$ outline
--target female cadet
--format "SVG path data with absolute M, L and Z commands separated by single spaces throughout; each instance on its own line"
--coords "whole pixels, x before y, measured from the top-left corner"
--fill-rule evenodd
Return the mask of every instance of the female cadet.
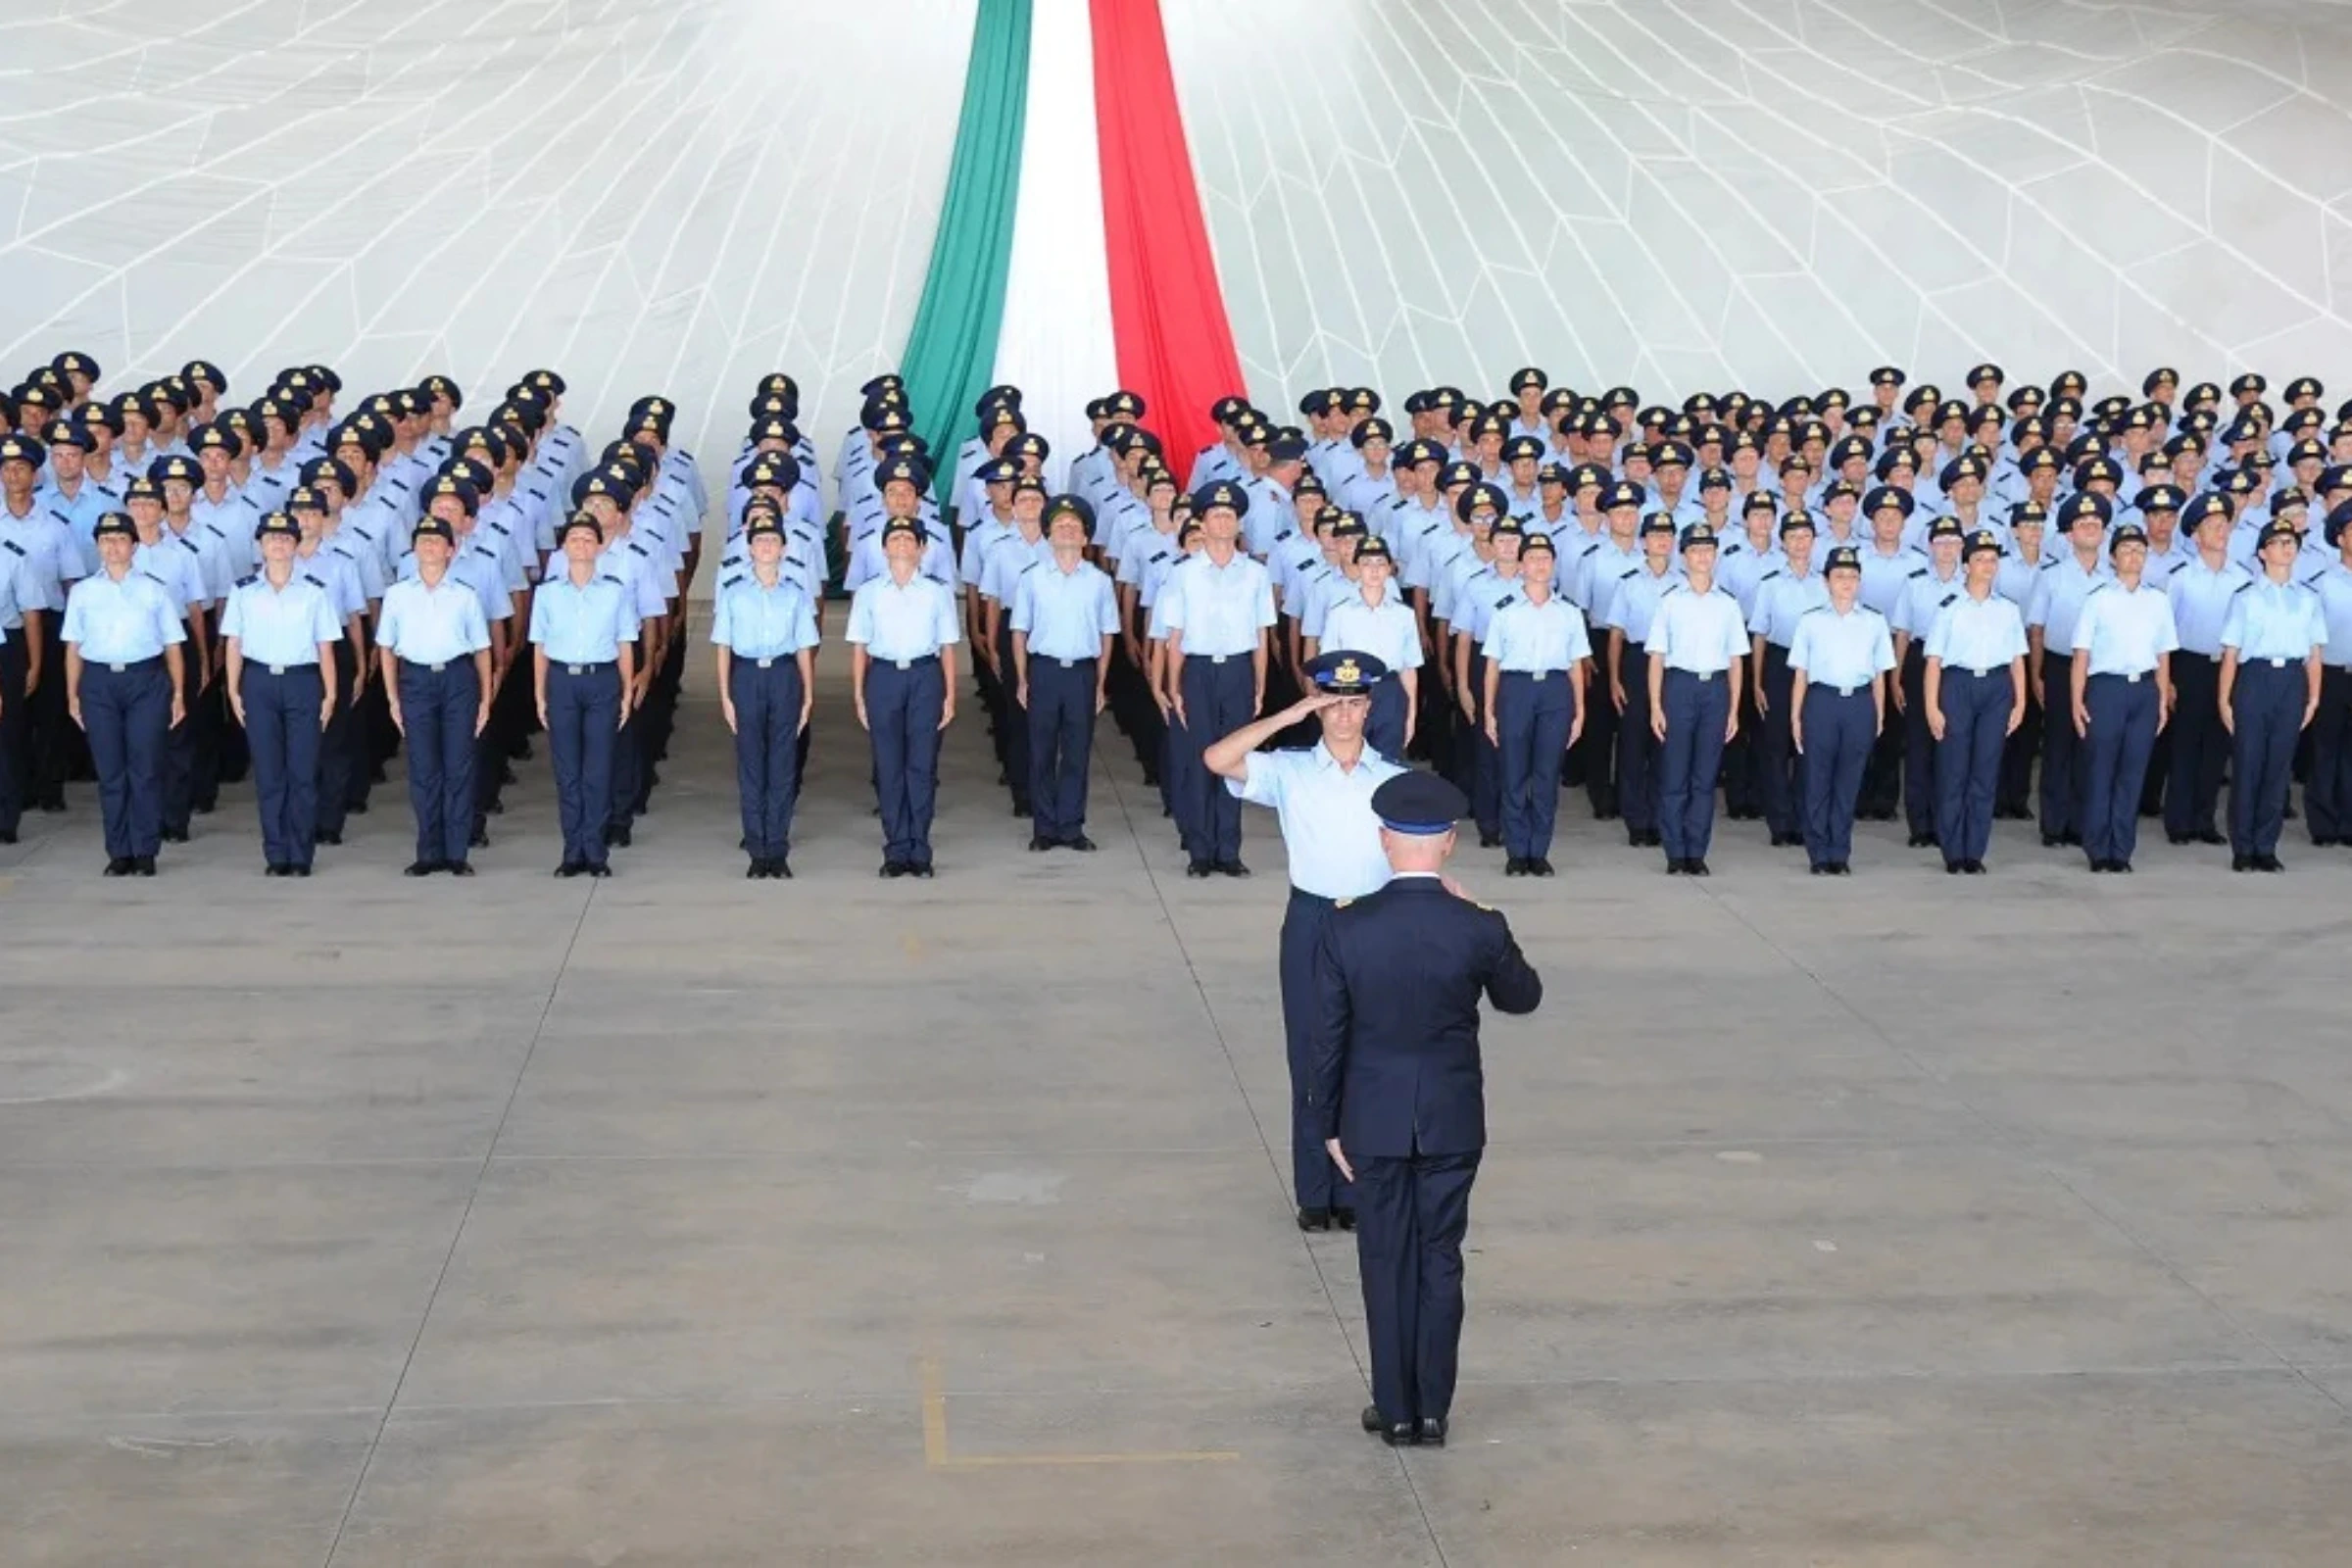
M 604 831 L 612 809 L 613 749 L 632 710 L 640 623 L 637 589 L 603 555 L 604 531 L 594 516 L 582 511 L 565 521 L 560 540 L 565 570 L 544 578 L 533 597 L 528 635 L 534 646 L 533 692 L 538 720 L 548 736 L 564 849 L 556 877 L 609 877 L 609 835 Z
M 70 714 L 88 736 L 98 780 L 109 860 L 104 874 L 154 876 L 161 838 L 161 762 L 168 731 L 187 717 L 182 698 L 184 624 L 168 592 L 152 577 L 131 569 L 136 531 L 125 514 L 106 513 L 94 524 L 101 569 L 75 584 L 68 597 L 61 635 L 66 645 L 65 690 Z
M 1581 734 L 1590 646 L 1581 612 L 1553 588 L 1555 552 L 1549 533 L 1528 533 L 1520 547 L 1520 596 L 1494 612 L 1486 636 L 1483 710 L 1488 737 L 1497 751 L 1501 772 L 1500 820 L 1507 857 L 1506 875 L 1554 875 L 1547 854 L 1554 827 L 1565 754 Z
M 1097 847 L 1084 831 L 1095 720 L 1105 705 L 1110 650 L 1118 629 L 1115 590 L 1109 576 L 1083 558 L 1096 514 L 1085 498 L 1061 494 L 1048 504 L 1045 527 L 1051 554 L 1018 573 L 1009 609 L 1010 652 L 1021 722 L 1028 725 L 1033 833 L 1028 848 L 1037 853 L 1059 847 L 1092 853 Z
M 1736 598 L 1712 584 L 1716 546 L 1712 530 L 1693 524 L 1679 536 L 1686 581 L 1661 596 L 1646 636 L 1651 731 L 1660 747 L 1658 830 L 1668 858 L 1668 874 L 1709 875 L 1705 856 L 1711 837 L 1716 786 L 1723 749 L 1737 729 L 1743 663 L 1751 649 Z
M 713 608 L 710 639 L 716 648 L 716 669 L 722 711 L 735 739 L 740 807 L 749 864 L 747 879 L 789 878 L 790 830 L 800 783 L 803 755 L 800 744 L 810 719 L 817 629 L 810 599 L 783 571 L 785 530 L 775 513 L 752 513 L 745 530 L 749 564 L 741 573 L 723 580 Z
M 2027 641 L 2022 612 L 2015 601 L 1995 591 L 2004 557 L 1998 534 L 1983 528 L 1966 540 L 1965 577 L 1958 596 L 1933 617 L 1924 640 L 1926 666 L 1923 693 L 1926 721 L 1939 749 L 1934 773 L 1937 792 L 1936 822 L 1947 874 L 1982 874 L 1999 791 L 2004 746 L 2025 718 Z
M 261 571 L 240 581 L 230 593 L 221 618 L 227 704 L 247 737 L 265 849 L 266 876 L 311 876 L 318 817 L 319 739 L 339 698 L 333 656 L 345 630 L 327 590 L 316 577 L 297 571 L 294 559 L 302 527 L 283 512 L 263 516 L 255 531 L 262 558 Z
M 955 650 L 960 634 L 955 600 L 948 586 L 918 571 L 924 548 L 923 526 L 912 517 L 893 515 L 882 526 L 886 570 L 858 587 L 853 599 L 846 637 L 853 646 L 852 682 L 857 714 L 871 738 L 875 781 L 887 847 L 879 875 L 890 878 L 934 875 L 930 832 L 935 806 L 940 734 L 954 718 L 956 706 Z
M 1791 677 L 1785 701 L 1789 745 L 1801 756 L 1803 840 L 1813 875 L 1849 875 L 1852 830 L 1865 765 L 1884 723 L 1888 672 L 1896 668 L 1889 627 L 1884 614 L 1858 603 L 1862 572 L 1859 554 L 1852 546 L 1831 549 L 1821 581 L 1826 585 L 1826 604 L 1811 606 L 1798 612 L 1785 659 Z M 1798 537 L 1810 541 L 1809 526 Z
M 1351 591 L 1326 610 L 1318 634 L 1309 638 L 1304 652 L 1310 662 L 1325 650 L 1373 655 L 1392 672 L 1373 688 L 1371 712 L 1365 728 L 1366 741 L 1382 756 L 1401 761 L 1415 732 L 1421 642 L 1418 621 L 1403 593 L 1393 586 L 1394 559 L 1387 540 L 1376 535 L 1359 542 L 1354 557 L 1357 574 Z
M 2172 605 L 2161 591 L 2143 583 L 2147 537 L 2135 522 L 2117 525 L 2109 547 L 2115 577 L 2095 584 L 2084 597 L 2070 640 L 2073 727 L 2083 746 L 2082 840 L 2092 872 L 2130 872 L 2137 827 L 2137 805 L 2154 737 L 2169 719 L 2173 699 L 2167 656 L 2179 645 Z
M 390 717 L 408 744 L 409 792 L 416 823 L 417 855 L 404 874 L 420 877 L 444 870 L 459 877 L 474 875 L 466 857 L 474 807 L 473 743 L 487 723 L 493 695 L 491 640 L 483 601 L 474 588 L 450 571 L 457 531 L 444 516 L 429 514 L 416 524 L 413 539 L 416 574 L 388 587 L 380 612 L 377 643 Z
M 2261 574 L 2232 597 L 2222 634 L 2223 657 L 2218 692 L 2220 717 L 2232 739 L 2230 831 L 2233 871 L 2283 869 L 2276 854 L 2290 783 L 2289 772 L 2298 737 L 2317 711 L 2321 690 L 2322 651 L 2328 639 L 2319 592 L 2292 577 L 2302 543 L 2300 531 L 2289 522 L 2276 519 L 2263 527 L 2256 552 Z

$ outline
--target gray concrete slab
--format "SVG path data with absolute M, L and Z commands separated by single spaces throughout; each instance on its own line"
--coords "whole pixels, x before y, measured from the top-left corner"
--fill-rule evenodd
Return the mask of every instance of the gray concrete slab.
M 560 882 L 545 761 L 529 763 L 471 883 L 414 882 L 399 777 L 308 884 L 263 881 L 242 790 L 149 883 L 101 881 L 87 794 L 0 858 L 0 1560 L 44 1564 L 1027 1563 L 2332 1563 L 2342 1560 L 2352 1349 L 2352 1081 L 2339 999 L 2352 858 L 2299 847 L 2286 878 L 2232 878 L 2209 852 L 2146 846 L 2132 879 L 2096 878 L 2004 823 L 1987 879 L 1949 879 L 1886 826 L 1865 826 L 1851 881 L 1823 881 L 1726 823 L 1705 884 L 1679 882 L 1570 803 L 1551 884 L 1507 882 L 1474 850 L 1462 874 L 1509 913 L 1552 988 L 1544 1013 L 1490 1028 L 1493 1144 L 1472 1210 L 1469 1321 L 1453 1446 L 1401 1458 L 1357 1434 L 1364 1335 L 1352 1243 L 1289 1225 L 1286 1077 L 1273 962 L 1284 857 L 1264 815 L 1249 818 L 1250 882 L 1188 882 L 1157 804 L 1111 742 L 1097 757 L 1093 856 L 1026 854 L 970 710 L 951 733 L 935 882 L 881 882 L 863 760 L 836 677 L 826 684 L 792 884 L 743 881 L 729 762 L 712 709 L 690 703 L 665 783 L 611 883 Z

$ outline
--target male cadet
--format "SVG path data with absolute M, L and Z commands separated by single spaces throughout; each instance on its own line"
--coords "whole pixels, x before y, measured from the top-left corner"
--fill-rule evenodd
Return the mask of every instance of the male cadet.
M 1960 518 L 1948 515 L 1934 519 L 1928 527 L 1929 564 L 1910 575 L 1890 621 L 1900 669 L 1895 697 L 1903 717 L 1904 743 L 1903 802 L 1910 831 L 1908 843 L 1912 849 L 1938 845 L 1937 749 L 1925 699 L 1925 640 L 1936 614 L 1954 603 L 1963 589 L 1961 559 L 1965 536 Z
M 2323 650 L 2321 700 L 2312 724 L 2313 748 L 2304 800 L 2308 829 L 2314 846 L 2352 845 L 2352 502 L 2339 502 L 2324 519 L 2324 538 L 2336 550 L 2335 560 L 2303 579 L 2320 598 L 2328 640 Z
M 710 640 L 716 647 L 716 672 L 723 715 L 735 740 L 740 808 L 751 879 L 790 879 L 790 830 L 805 764 L 804 745 L 813 702 L 814 658 L 819 639 L 811 585 L 783 571 L 785 529 L 778 514 L 757 509 L 745 517 L 747 560 L 738 574 L 722 577 L 713 605 Z
M 1753 708 L 1760 725 L 1753 747 L 1757 799 L 1774 848 L 1805 843 L 1821 865 L 1824 847 L 1838 849 L 1829 859 L 1843 863 L 1855 800 L 1845 800 L 1845 832 L 1815 831 L 1812 769 L 1796 743 L 1801 726 L 1791 654 L 1806 614 L 1833 603 L 1826 573 L 1813 571 L 1815 529 L 1810 515 L 1792 512 L 1780 520 L 1781 561 L 1761 573 L 1745 622 L 1751 634 Z M 1822 767 L 1842 767 L 1847 715 L 1841 715 L 1837 740 L 1826 744 Z M 1860 585 L 1860 558 L 1850 547 L 1840 547 L 1854 562 L 1856 593 Z M 1880 728 L 1875 723 L 1860 740 L 1866 752 L 1874 745 Z
M 1647 642 L 1658 602 L 1680 581 L 1671 561 L 1677 536 L 1670 516 L 1652 512 L 1640 523 L 1643 564 L 1625 572 L 1611 591 L 1603 621 L 1609 628 L 1607 668 L 1612 705 L 1617 716 L 1616 804 L 1624 821 L 1630 847 L 1656 847 L 1662 842 L 1658 828 L 1657 742 L 1652 723 L 1654 710 Z
M 2302 540 L 2292 524 L 2276 519 L 2265 527 L 2257 552 L 2262 575 L 2232 599 L 2222 636 L 2224 652 L 2216 706 L 2233 740 L 2230 826 L 2233 871 L 2283 869 L 2276 852 L 2289 793 L 2291 765 L 2299 735 L 2311 723 L 2320 702 L 2323 657 L 2328 639 L 2325 612 L 2317 590 L 2293 577 Z
M 1316 1015 L 1312 964 L 1321 930 L 1336 904 L 1373 892 L 1389 877 L 1371 804 L 1376 788 L 1404 769 L 1366 747 L 1362 730 L 1371 708 L 1370 692 L 1388 671 L 1369 656 L 1336 651 L 1311 661 L 1306 674 L 1314 690 L 1288 709 L 1229 733 L 1204 750 L 1203 764 L 1232 797 L 1275 809 L 1288 850 L 1292 887 L 1281 935 L 1279 971 L 1292 1093 L 1292 1147 L 1298 1226 L 1305 1232 L 1353 1227 L 1354 1199 L 1323 1147 L 1327 1137 L 1309 1100 Z M 1323 736 L 1310 750 L 1262 751 L 1282 730 L 1319 716 Z
M 1298 439 L 1282 438 L 1265 443 L 1267 466 L 1264 473 L 1245 483 L 1250 500 L 1244 527 L 1245 544 L 1250 554 L 1262 562 L 1295 518 L 1294 491 L 1298 486 L 1304 466 L 1305 444 Z
M 1270 581 L 1263 565 L 1238 549 L 1240 519 L 1249 498 L 1241 485 L 1221 479 L 1200 487 L 1191 500 L 1202 526 L 1203 550 L 1168 575 L 1156 612 L 1168 631 L 1165 681 L 1176 719 L 1189 739 L 1176 753 L 1181 772 L 1174 782 L 1180 822 L 1191 829 L 1190 877 L 1250 875 L 1239 855 L 1242 837 L 1240 802 L 1223 790 L 1203 758 L 1211 736 L 1223 736 L 1250 721 L 1263 704 L 1269 658 L 1267 632 L 1277 621 Z
M 1996 592 L 2018 607 L 2022 617 L 2029 610 L 2043 563 L 2042 548 L 2049 517 L 2049 508 L 2030 499 L 2015 506 L 2008 514 L 2008 539 L 1996 579 Z M 1994 820 L 2032 820 L 2033 773 L 2045 723 L 2032 682 L 2028 680 L 2023 713 L 2004 744 L 1999 785 L 1994 808 Z
M 1901 599 L 1914 575 L 1930 566 L 1927 557 L 1904 540 L 1916 504 L 1910 492 L 1898 484 L 1882 482 L 1867 494 L 1861 507 L 1871 532 L 1870 540 L 1857 551 L 1862 570 L 1861 601 L 1886 617 L 1891 627 L 1898 616 Z M 1858 813 L 1863 820 L 1891 820 L 1901 793 L 1904 736 L 1900 726 L 1888 725 L 1880 733 L 1866 767 Z M 1899 471 L 1903 465 L 1881 462 L 1881 471 Z M 1888 456 L 1908 459 L 1908 453 L 1899 448 Z
M 100 569 L 75 584 L 64 608 L 61 639 L 65 646 L 63 689 L 70 719 L 88 735 L 96 770 L 109 858 L 104 874 L 154 876 L 161 836 L 161 764 L 166 733 L 183 721 L 181 650 L 187 631 L 163 585 L 132 567 L 135 532 L 127 515 L 108 513 L 95 524 Z
M 84 574 L 84 560 L 66 523 L 35 500 L 35 486 L 46 460 L 45 448 L 30 436 L 0 437 L 0 550 L 14 557 L 21 565 L 19 612 L 28 624 L 37 616 L 45 620 L 63 612 L 70 589 Z M 51 814 L 65 810 L 65 788 L 72 749 L 62 682 L 47 679 L 28 683 L 23 700 L 24 728 L 19 731 L 17 787 L 20 804 Z M 28 635 L 45 637 L 53 628 L 53 621 Z
M 2068 546 L 2067 553 L 2044 564 L 2026 612 L 2029 642 L 2029 683 L 2044 711 L 2045 727 L 2038 814 L 2043 848 L 2082 844 L 2082 779 L 2080 773 L 2082 732 L 2075 720 L 2073 701 L 2076 624 L 2086 597 L 2113 576 L 2100 545 L 2113 513 L 2106 496 L 2083 492 L 2067 499 L 2057 515 Z
M 989 545 L 979 577 L 981 624 L 973 655 L 990 665 L 991 677 L 987 684 L 995 699 L 992 716 L 995 745 L 1015 816 L 1031 816 L 1029 732 L 1028 718 L 1019 705 L 1009 612 L 1021 575 L 1031 566 L 1051 559 L 1052 547 L 1045 534 L 1044 515 L 1047 494 L 1042 480 L 1025 473 L 1014 481 L 1011 529 Z
M 25 603 L 39 594 L 26 554 L 0 543 L 0 846 L 18 843 L 24 804 L 22 769 L 26 762 L 29 744 L 28 707 L 25 698 L 28 676 L 36 687 L 45 672 L 42 617 L 37 611 L 27 613 Z
M 1029 787 L 1033 831 L 1028 848 L 1035 853 L 1061 847 L 1091 853 L 1097 847 L 1084 831 L 1095 721 L 1105 706 L 1112 644 L 1119 626 L 1112 579 L 1084 558 L 1094 521 L 1093 510 L 1081 496 L 1061 495 L 1049 502 L 1045 513 L 1049 558 L 1028 564 L 1018 574 L 1010 612 L 1011 654 L 1018 704 L 1028 728 Z
M 1826 601 L 1800 612 L 1784 662 L 1790 674 L 1788 690 L 1778 706 L 1788 716 L 1789 744 L 1803 756 L 1803 833 L 1812 875 L 1850 875 L 1851 835 L 1864 763 L 1886 715 L 1887 673 L 1897 666 L 1886 618 L 1859 603 L 1860 563 L 1853 547 L 1830 550 L 1825 571 Z
M 1527 534 L 1520 547 L 1520 583 L 1515 600 L 1493 612 L 1484 641 L 1482 704 L 1488 738 L 1496 750 L 1500 766 L 1499 812 L 1508 875 L 1554 875 L 1547 855 L 1555 823 L 1563 764 L 1568 749 L 1576 744 L 1586 707 L 1587 669 L 1592 654 L 1582 613 L 1554 591 L 1555 549 L 1548 533 Z
M 1504 916 L 1465 899 L 1442 874 L 1466 804 L 1457 789 L 1431 774 L 1408 771 L 1385 782 L 1372 795 L 1387 878 L 1376 892 L 1339 902 L 1327 918 L 1313 956 L 1309 1116 L 1340 1175 L 1356 1186 L 1359 1262 L 1372 1365 L 1373 1402 L 1362 1411 L 1362 1426 L 1391 1446 L 1444 1446 L 1447 1437 L 1463 1316 L 1462 1258 L 1469 1196 L 1486 1140 L 1478 1008 L 1482 995 L 1503 1013 L 1532 1013 L 1542 1000 L 1542 981 L 1522 956 Z
M 949 586 L 918 571 L 924 541 L 922 524 L 909 516 L 891 515 L 881 527 L 888 569 L 855 592 L 846 636 L 853 647 L 852 693 L 859 723 L 871 736 L 875 782 L 886 842 L 881 877 L 933 876 L 930 832 L 935 808 L 940 737 L 956 711 L 955 646 L 961 639 L 954 598 Z
M 1414 614 L 1392 581 L 1393 559 L 1387 541 L 1374 535 L 1356 545 L 1353 562 L 1357 574 L 1346 595 L 1325 609 L 1320 626 L 1308 639 L 1304 652 L 1309 662 L 1323 652 L 1352 652 L 1371 655 L 1390 670 L 1390 676 L 1375 686 L 1365 736 L 1376 752 L 1392 760 L 1402 760 L 1416 727 L 1419 668 L 1422 656 L 1419 630 Z
M 1965 576 L 1961 590 L 1934 613 L 1922 642 L 1926 670 L 1920 708 L 1939 749 L 1936 772 L 1937 836 L 1948 874 L 1984 874 L 2006 741 L 2024 723 L 2028 642 L 2021 609 L 1996 590 L 2004 553 L 1999 534 L 1988 528 L 1976 531 L 1965 543 Z
M 1716 545 L 1712 532 L 1694 524 L 1680 535 L 1686 579 L 1660 596 L 1646 637 L 1651 732 L 1661 747 L 1658 827 L 1668 858 L 1668 874 L 1710 875 L 1704 857 L 1711 839 L 1717 781 L 1723 749 L 1738 729 L 1743 664 L 1751 649 L 1736 598 L 1712 583 Z
M 2226 500 L 2208 493 L 2187 504 L 2184 516 L 2193 551 L 2161 584 L 2173 605 L 2180 646 L 2168 662 L 2178 700 L 2169 734 L 2168 776 L 2164 792 L 2164 818 L 2169 843 L 2224 843 L 2215 815 L 2230 746 L 2218 696 L 2223 655 L 2222 631 L 2238 594 L 2252 585 L 2253 574 L 2230 558 L 2230 514 Z

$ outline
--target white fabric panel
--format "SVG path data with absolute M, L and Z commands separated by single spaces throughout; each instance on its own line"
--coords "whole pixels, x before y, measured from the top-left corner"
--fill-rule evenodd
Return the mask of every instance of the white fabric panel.
M 1051 442 L 1048 481 L 1059 489 L 1070 462 L 1094 444 L 1084 404 L 1115 388 L 1117 373 L 1108 285 L 1094 87 L 1091 26 L 1087 0 L 1035 0 L 1019 190 L 1004 317 L 995 365 L 995 381 L 1020 386 L 1029 426 Z

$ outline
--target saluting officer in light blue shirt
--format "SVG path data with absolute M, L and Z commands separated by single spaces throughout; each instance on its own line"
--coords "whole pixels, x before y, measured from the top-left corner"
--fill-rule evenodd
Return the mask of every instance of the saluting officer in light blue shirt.
M 66 604 L 61 638 L 66 643 L 65 689 L 69 713 L 88 736 L 98 780 L 109 858 L 106 875 L 153 875 L 162 833 L 161 770 L 167 732 L 186 719 L 181 696 L 185 627 L 168 593 L 155 579 L 131 568 L 136 532 L 125 514 L 104 514 L 94 527 L 101 569 L 74 584 Z
M 255 527 L 262 570 L 236 584 L 223 610 L 220 631 L 225 644 L 225 691 L 230 709 L 246 732 L 255 780 L 268 875 L 305 877 L 311 875 L 318 819 L 320 739 L 339 698 L 333 652 L 345 633 L 341 615 L 326 588 L 298 569 L 295 558 L 302 526 L 281 511 L 266 514 Z
M 1939 750 L 1936 765 L 1936 831 L 1948 874 L 1982 874 L 2000 787 L 2002 758 L 2008 737 L 2022 725 L 2026 711 L 2026 633 L 2019 606 L 1996 591 L 2004 554 L 2000 535 L 1992 529 L 1980 529 L 1966 540 L 1966 569 L 1962 588 L 1932 618 L 1923 641 L 1926 669 L 1921 708 Z
M 743 846 L 750 857 L 748 879 L 789 879 L 790 830 L 807 753 L 818 630 L 810 600 L 783 570 L 785 536 L 782 521 L 770 512 L 754 513 L 747 527 L 748 562 L 740 574 L 722 579 L 714 604 L 710 639 L 715 646 L 722 711 L 735 741 Z
M 2136 839 L 2137 806 L 2155 734 L 2170 717 L 2173 699 L 2167 660 L 2179 643 L 2171 604 L 2162 592 L 2143 583 L 2147 537 L 2135 523 L 2115 528 L 2108 545 L 2115 575 L 2085 594 L 2074 627 L 2072 680 L 2075 732 L 2083 742 L 2083 845 L 2092 872 L 2129 872 Z M 2056 571 L 2076 569 L 2063 562 Z
M 2276 852 L 2283 824 L 2294 751 L 2301 731 L 2312 722 L 2321 699 L 2323 652 L 2328 640 L 2326 613 L 2317 590 L 2293 576 L 2302 542 L 2300 532 L 2289 522 L 2276 520 L 2264 527 L 2256 553 L 2262 574 L 2234 594 L 2222 635 L 2224 654 L 2218 695 L 2221 715 L 2232 736 L 2230 834 L 2233 871 L 2282 869 Z
M 1783 660 L 1789 681 L 1776 708 L 1785 712 L 1789 746 L 1803 754 L 1802 838 L 1814 875 L 1849 875 L 1852 829 L 1865 764 L 1886 718 L 1886 673 L 1896 668 L 1891 636 L 1885 616 L 1859 602 L 1862 563 L 1853 547 L 1832 549 L 1825 571 L 1817 578 L 1825 598 L 1799 612 Z M 1810 550 L 1810 529 L 1798 536 Z
M 1711 838 L 1717 780 L 1724 747 L 1738 729 L 1743 663 L 1751 645 L 1736 598 L 1713 584 L 1716 539 L 1704 525 L 1692 525 L 1680 534 L 1685 581 L 1661 597 L 1648 629 L 1650 727 L 1661 747 L 1658 824 L 1670 874 L 1709 875 L 1705 857 Z
M 1028 726 L 1033 853 L 1062 847 L 1089 853 L 1097 847 L 1084 831 L 1095 720 L 1105 705 L 1111 647 L 1119 625 L 1115 591 L 1109 576 L 1084 559 L 1095 520 L 1094 508 L 1082 497 L 1065 494 L 1052 498 L 1044 512 L 1049 558 L 1031 564 L 1017 578 L 1010 614 L 1016 696 Z
M 603 555 L 604 532 L 594 515 L 584 511 L 567 519 L 560 536 L 564 569 L 546 575 L 533 597 L 528 636 L 533 644 L 533 697 L 540 723 L 548 734 L 564 846 L 556 877 L 610 875 L 607 824 L 612 811 L 613 750 L 632 704 L 640 621 L 633 588 Z

